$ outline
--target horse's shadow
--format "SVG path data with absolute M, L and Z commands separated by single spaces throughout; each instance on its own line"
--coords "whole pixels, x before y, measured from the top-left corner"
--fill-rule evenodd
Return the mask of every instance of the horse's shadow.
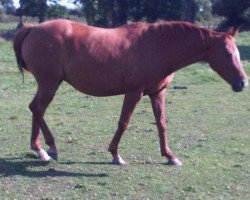
M 41 177 L 108 177 L 108 174 L 104 172 L 105 173 L 92 173 L 74 172 L 66 171 L 55 169 L 52 166 L 51 168 L 49 162 L 45 162 L 37 160 L 30 160 L 24 159 L 28 157 L 20 157 L 16 158 L 0 158 L 0 177 L 5 177 L 16 176 L 16 175 L 34 178 Z M 48 169 L 43 171 L 41 170 L 32 170 L 39 167 L 44 167 L 48 165 Z

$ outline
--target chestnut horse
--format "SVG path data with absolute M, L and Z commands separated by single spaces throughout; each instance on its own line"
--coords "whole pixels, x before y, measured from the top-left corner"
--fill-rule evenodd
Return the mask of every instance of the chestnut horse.
M 57 151 L 54 138 L 44 119 L 44 114 L 47 107 L 52 100 L 61 82 L 66 81 L 76 89 L 89 95 L 100 96 L 125 95 L 117 130 L 109 146 L 109 150 L 113 157 L 113 164 L 126 164 L 118 152 L 118 145 L 123 133 L 127 128 L 133 111 L 144 94 L 150 97 L 159 135 L 161 154 L 167 158 L 170 165 L 178 165 L 182 164 L 169 148 L 166 133 L 165 102 L 166 88 L 170 85 L 175 71 L 185 66 L 201 61 L 209 63 L 212 69 L 218 73 L 223 79 L 231 85 L 234 92 L 242 91 L 248 84 L 248 78 L 242 66 L 234 37 L 237 30 L 231 29 L 226 33 L 221 33 L 201 28 L 186 22 L 135 23 L 112 29 L 97 28 L 66 20 L 60 19 L 45 22 L 34 26 L 26 26 L 17 33 L 14 40 L 14 48 L 19 69 L 28 71 L 34 75 L 38 85 L 38 90 L 29 107 L 33 114 L 32 123 L 31 148 L 38 154 L 38 158 L 42 160 L 57 159 Z M 43 133 L 46 144 L 50 147 L 47 152 L 42 149 L 39 137 L 40 128 Z

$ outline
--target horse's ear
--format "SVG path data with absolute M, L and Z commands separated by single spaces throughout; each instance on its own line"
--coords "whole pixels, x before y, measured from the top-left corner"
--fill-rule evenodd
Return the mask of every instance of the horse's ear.
M 230 28 L 229 29 L 226 33 L 226 36 L 230 36 L 235 37 L 239 30 L 239 28 L 232 27 Z

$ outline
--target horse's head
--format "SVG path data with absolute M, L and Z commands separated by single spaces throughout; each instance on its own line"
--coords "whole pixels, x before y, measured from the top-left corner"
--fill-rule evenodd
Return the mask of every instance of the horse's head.
M 229 31 L 215 39 L 212 43 L 211 47 L 209 50 L 208 61 L 212 69 L 216 71 L 222 78 L 232 86 L 233 91 L 237 92 L 241 91 L 246 87 L 248 86 L 248 78 L 245 72 L 240 59 L 240 55 L 238 50 L 235 44 L 235 36 L 238 30 L 237 29 L 231 28 Z

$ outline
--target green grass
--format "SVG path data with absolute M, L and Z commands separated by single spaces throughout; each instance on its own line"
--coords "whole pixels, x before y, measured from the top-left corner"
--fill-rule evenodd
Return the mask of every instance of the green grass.
M 11 22 L 7 23 L 0 23 L 0 30 L 2 31 L 6 30 L 5 31 L 7 30 L 16 28 L 17 24 L 16 22 Z
M 166 108 L 168 119 L 168 128 L 169 142 L 173 151 L 183 161 L 184 165 L 178 168 L 165 165 L 166 160 L 160 156 L 157 132 L 149 99 L 145 96 L 136 109 L 128 130 L 122 139 L 120 146 L 121 155 L 130 164 L 122 167 L 110 165 L 111 155 L 106 151 L 117 125 L 123 97 L 96 98 L 79 93 L 66 84 L 62 85 L 47 112 L 45 117 L 56 138 L 59 152 L 59 160 L 46 163 L 36 160 L 29 148 L 31 115 L 28 106 L 36 90 L 36 85 L 31 75 L 25 73 L 25 83 L 22 85 L 22 77 L 17 68 L 10 42 L 0 42 L 0 106 L 1 110 L 0 121 L 0 189 L 1 199 L 171 199 L 205 199 L 246 200 L 250 199 L 250 100 L 249 89 L 241 93 L 233 93 L 228 85 L 204 64 L 193 65 L 178 72 L 172 86 L 168 92 Z M 250 40 L 249 31 L 240 35 L 238 42 L 246 70 L 250 75 Z M 174 86 L 184 86 L 188 89 L 174 89 Z

